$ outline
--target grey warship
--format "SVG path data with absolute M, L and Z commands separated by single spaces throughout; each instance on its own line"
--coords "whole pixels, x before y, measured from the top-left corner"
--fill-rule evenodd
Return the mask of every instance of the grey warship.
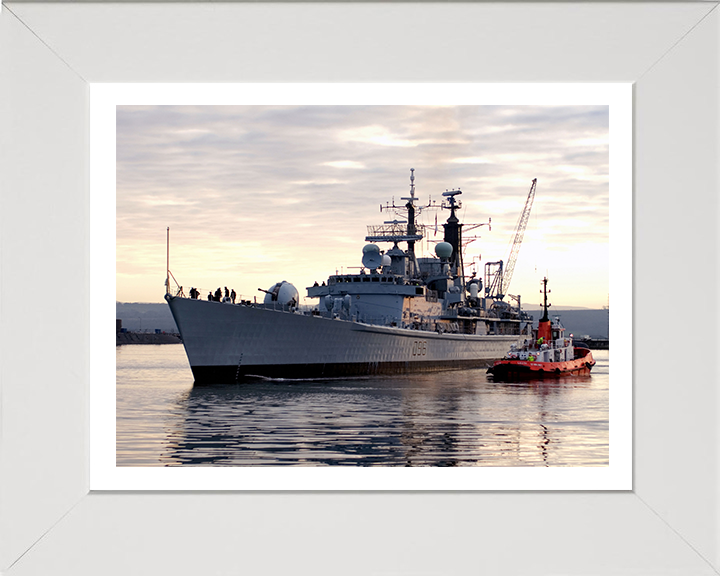
M 465 275 L 463 260 L 463 225 L 457 218 L 460 190 L 444 191 L 442 203 L 419 207 L 415 193 L 414 170 L 410 170 L 410 195 L 401 199 L 405 204 L 381 206 L 406 219 L 387 221 L 377 226 L 369 226 L 362 253 L 362 267 L 358 273 L 330 275 L 327 281 L 307 288 L 307 297 L 317 299 L 317 305 L 304 309 L 299 306 L 298 290 L 288 281 L 277 282 L 264 292 L 264 301 L 213 301 L 187 297 L 180 291 L 170 294 L 168 265 L 168 291 L 165 298 L 176 321 L 196 384 L 234 383 L 255 377 L 294 379 L 312 379 L 409 373 L 487 367 L 530 334 L 532 318 L 502 300 L 502 296 L 484 289 L 482 279 Z M 426 230 L 415 219 L 420 210 L 431 208 L 449 210 L 442 241 L 435 246 L 435 257 L 417 257 L 414 244 L 423 238 Z

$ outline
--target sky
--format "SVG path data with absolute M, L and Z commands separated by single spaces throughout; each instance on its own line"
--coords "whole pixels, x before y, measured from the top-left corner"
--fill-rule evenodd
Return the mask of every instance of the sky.
M 264 296 L 260 291 L 284 279 L 296 285 L 303 303 L 312 304 L 304 289 L 336 272 L 359 272 L 367 228 L 397 217 L 379 208 L 410 194 L 410 169 L 414 167 L 417 204 L 440 203 L 444 190 L 462 189 L 460 217 L 465 224 L 486 224 L 464 234 L 478 238 L 465 247 L 466 274 L 474 270 L 482 277 L 485 261 L 507 260 L 533 178 L 538 179 L 535 198 L 508 293 L 521 295 L 523 304 L 539 305 L 541 278 L 548 276 L 552 305 L 600 308 L 609 304 L 609 135 L 607 106 L 173 106 L 117 106 L 116 241 L 116 300 L 122 302 L 162 302 L 165 291 L 167 227 L 170 231 L 170 272 L 187 293 L 192 285 L 204 296 L 219 287 L 232 288 L 245 299 Z M 429 207 L 420 213 L 418 220 L 428 226 L 420 251 L 430 256 L 442 235 L 442 225 L 435 236 L 435 217 L 440 226 L 450 212 Z

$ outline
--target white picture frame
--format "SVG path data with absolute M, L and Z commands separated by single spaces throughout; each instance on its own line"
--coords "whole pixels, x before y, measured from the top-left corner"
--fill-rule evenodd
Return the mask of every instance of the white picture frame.
M 90 363 L 92 407 L 90 425 L 90 490 L 551 490 L 627 490 L 632 488 L 632 342 L 625 343 L 623 356 L 613 356 L 608 421 L 614 435 L 614 444 L 604 444 L 614 456 L 606 466 L 495 466 L 452 467 L 441 471 L 428 467 L 377 467 L 357 466 L 331 470 L 326 467 L 220 466 L 116 466 L 115 389 L 106 385 L 115 379 L 115 348 L 113 331 L 106 328 L 113 324 L 116 298 L 111 298 L 107 287 L 115 284 L 115 261 L 109 257 L 115 244 L 116 116 L 118 107 L 137 105 L 311 104 L 316 105 L 411 105 L 434 104 L 476 105 L 604 106 L 611 120 L 609 127 L 609 197 L 611 206 L 609 229 L 610 276 L 617 279 L 611 291 L 623 293 L 631 289 L 632 254 L 625 249 L 632 241 L 632 86 L 628 84 L 510 84 L 412 83 L 318 84 L 100 84 L 90 85 L 91 156 L 90 183 L 91 224 L 90 287 L 91 298 Z M 622 322 L 610 321 L 610 338 L 619 341 L 632 329 L 632 301 L 612 298 L 612 318 L 623 318 Z
M 719 495 L 716 373 L 710 365 L 695 361 L 700 346 L 713 344 L 717 305 L 708 294 L 717 294 L 718 92 L 718 38 L 720 19 L 715 2 L 651 4 L 175 4 L 6 4 L 0 14 L 0 66 L 6 97 L 0 99 L 2 199 L 0 314 L 2 323 L 2 460 L 0 532 L 0 570 L 9 574 L 70 573 L 283 573 L 434 574 L 478 572 L 492 574 L 716 574 L 720 566 Z M 370 82 L 511 81 L 633 82 L 635 99 L 634 252 L 634 480 L 632 492 L 270 493 L 89 493 L 88 465 L 89 365 L 89 285 L 88 104 L 89 82 L 336 81 Z M 693 292 L 706 295 L 696 316 L 667 308 L 684 304 L 671 276 L 680 262 L 690 272 Z M 664 350 L 661 335 L 671 342 L 671 351 Z

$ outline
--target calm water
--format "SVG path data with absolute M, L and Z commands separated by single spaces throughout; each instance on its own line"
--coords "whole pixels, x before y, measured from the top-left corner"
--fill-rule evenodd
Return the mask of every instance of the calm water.
M 121 466 L 215 465 L 222 466 L 294 465 L 411 466 L 608 466 L 608 351 L 593 351 L 597 363 L 591 376 L 521 384 L 494 383 L 486 378 L 485 369 L 417 375 L 324 381 L 263 381 L 234 385 L 195 387 L 182 345 L 130 345 L 117 347 L 117 464 Z

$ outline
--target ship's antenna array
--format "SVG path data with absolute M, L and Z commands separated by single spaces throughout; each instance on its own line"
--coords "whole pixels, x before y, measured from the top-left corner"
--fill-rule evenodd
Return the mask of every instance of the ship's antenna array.
M 463 256 L 467 246 L 480 236 L 474 236 L 462 237 L 462 230 L 467 231 L 473 230 L 483 226 L 491 227 L 491 219 L 487 223 L 473 224 L 461 224 L 456 213 L 463 205 L 456 196 L 463 194 L 459 188 L 448 190 L 442 193 L 443 199 L 438 203 L 429 198 L 428 203 L 423 205 L 416 205 L 414 168 L 410 168 L 410 196 L 402 197 L 403 205 L 396 205 L 394 199 L 379 207 L 381 212 L 393 210 L 398 216 L 405 216 L 406 219 L 397 219 L 386 221 L 381 226 L 368 226 L 368 232 L 365 239 L 369 242 L 408 242 L 408 255 L 416 272 L 420 269 L 415 253 L 415 243 L 426 237 L 428 226 L 418 223 L 416 216 L 426 209 L 446 209 L 450 211 L 450 217 L 442 226 L 444 230 L 443 241 L 448 242 L 453 246 L 452 268 L 457 275 L 464 276 Z M 437 216 L 435 227 L 437 232 Z
M 367 226 L 368 234 L 365 241 L 376 242 L 408 242 L 410 252 L 414 253 L 414 243 L 423 238 L 422 226 L 418 226 L 416 222 L 416 214 L 423 210 L 425 206 L 421 207 L 415 206 L 415 201 L 414 168 L 411 168 L 410 183 L 410 196 L 399 198 L 407 203 L 401 206 L 396 205 L 393 198 L 392 204 L 388 202 L 384 206 L 380 205 L 381 212 L 392 210 L 399 216 L 401 210 L 406 211 L 407 219 L 401 220 L 384 221 L 382 226 Z
M 415 194 L 414 175 L 414 168 L 411 168 L 410 183 L 410 195 L 407 197 L 402 197 L 399 199 L 405 202 L 403 205 L 395 205 L 394 196 L 391 202 L 386 202 L 385 205 L 380 204 L 380 212 L 392 210 L 399 214 L 402 214 L 411 208 L 414 209 L 416 214 L 418 214 L 427 208 L 436 208 L 439 206 L 430 198 L 427 205 L 420 206 L 416 206 L 415 203 L 418 200 Z

